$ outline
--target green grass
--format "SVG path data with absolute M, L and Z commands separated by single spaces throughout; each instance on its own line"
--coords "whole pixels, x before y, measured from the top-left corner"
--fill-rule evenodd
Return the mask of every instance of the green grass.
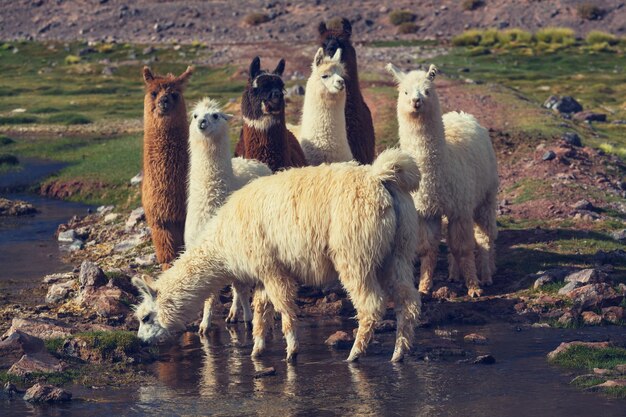
M 619 44 L 619 40 L 616 36 L 609 33 L 604 32 L 600 31 L 590 31 L 587 35 L 585 40 L 589 45 L 607 43 L 612 46 Z
M 81 374 L 80 370 L 73 369 L 70 369 L 60 372 L 45 373 L 39 372 L 32 373 L 26 376 L 17 376 L 8 374 L 7 371 L 0 371 L 0 383 L 4 384 L 8 382 L 15 384 L 18 384 L 26 386 L 30 386 L 38 382 L 44 382 L 52 385 L 59 386 L 73 382 L 82 375 Z
M 592 368 L 613 369 L 617 365 L 626 363 L 626 349 L 619 347 L 612 347 L 596 349 L 583 346 L 573 346 L 557 356 L 551 362 L 565 368 L 574 369 L 594 370 Z
M 103 357 L 108 357 L 116 350 L 129 355 L 138 352 L 141 347 L 141 343 L 134 332 L 126 331 L 113 331 L 109 332 L 101 331 L 78 333 L 75 338 L 85 341 L 89 347 L 97 349 L 101 353 Z
M 55 124 L 72 125 L 80 125 L 93 123 L 91 119 L 83 115 L 79 114 L 73 114 L 59 113 L 61 114 L 56 114 L 47 118 L 47 122 Z

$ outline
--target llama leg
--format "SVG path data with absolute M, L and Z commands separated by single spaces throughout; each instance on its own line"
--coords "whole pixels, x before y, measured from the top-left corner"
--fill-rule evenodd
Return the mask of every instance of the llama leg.
M 210 327 L 212 313 L 217 296 L 216 295 L 212 295 L 204 301 L 203 317 L 199 326 L 199 334 L 205 335 Z
M 420 259 L 420 274 L 419 291 L 425 294 L 429 293 L 432 288 L 433 282 L 433 278 L 437 260 L 438 248 L 441 236 L 441 216 L 436 216 L 426 219 L 420 217 L 418 231 L 419 236 L 418 251 Z
M 474 232 L 477 245 L 477 267 L 480 278 L 482 284 L 489 285 L 493 284 L 492 277 L 495 272 L 495 240 L 497 237 L 497 227 L 495 205 L 495 197 L 488 199 L 488 202 L 479 207 L 475 214 L 475 223 Z
M 174 239 L 170 231 L 163 225 L 159 224 L 151 225 L 151 231 L 152 239 L 155 249 L 157 260 L 162 265 L 164 270 L 169 268 L 169 264 L 175 259 Z
M 405 354 L 410 351 L 414 337 L 414 331 L 421 309 L 421 298 L 413 283 L 413 263 L 409 260 L 400 258 L 396 258 L 392 261 L 390 273 L 387 275 L 390 283 L 390 294 L 394 302 L 397 323 L 396 340 L 394 352 L 391 361 L 396 362 L 402 361 Z
M 276 311 L 281 314 L 282 331 L 287 344 L 286 349 L 286 361 L 289 363 L 294 363 L 298 353 L 299 347 L 297 336 L 297 308 L 295 301 L 297 294 L 297 283 L 288 275 L 280 271 L 272 271 L 264 281 L 265 290 Z
M 448 273 L 448 277 L 449 281 L 454 282 L 460 282 L 461 280 L 461 274 L 457 260 L 451 252 L 449 252 L 447 256 L 448 262 L 448 266 L 449 270 Z
M 476 268 L 474 250 L 476 245 L 473 232 L 473 225 L 471 219 L 449 219 L 448 234 L 448 245 L 453 255 L 458 261 L 461 272 L 465 279 L 468 290 L 468 294 L 472 297 L 483 295 L 480 288 L 476 273 Z
M 244 285 L 238 290 L 239 296 L 239 302 L 242 309 L 243 315 L 243 320 L 247 327 L 249 326 L 252 320 L 252 312 L 250 304 L 250 288 L 248 285 Z
M 358 329 L 352 349 L 347 360 L 350 362 L 358 360 L 365 352 L 368 345 L 373 335 L 374 326 L 381 318 L 385 309 L 384 298 L 385 300 L 385 294 L 376 278 L 375 273 L 372 271 L 366 274 L 361 274 L 351 271 L 345 271 L 338 270 L 340 279 L 357 311 Z
M 232 301 L 230 309 L 228 314 L 225 320 L 227 324 L 228 323 L 237 323 L 237 316 L 239 304 L 240 294 L 238 290 L 238 286 L 234 281 L 231 285 Z
M 254 292 L 252 305 L 254 312 L 252 321 L 253 325 L 252 335 L 253 333 L 254 346 L 251 355 L 253 357 L 257 357 L 261 355 L 265 349 L 265 338 L 270 329 L 273 327 L 273 317 L 274 313 L 273 308 L 266 293 L 264 288 L 261 284 L 257 284 Z

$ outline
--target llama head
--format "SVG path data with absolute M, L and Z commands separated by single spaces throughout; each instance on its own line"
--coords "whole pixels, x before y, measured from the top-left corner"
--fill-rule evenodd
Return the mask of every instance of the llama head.
M 284 58 L 280 60 L 276 68 L 272 71 L 262 70 L 259 57 L 255 57 L 250 66 L 248 83 L 242 98 L 242 113 L 244 117 L 249 120 L 259 120 L 267 117 L 274 118 L 284 116 L 285 107 L 284 90 L 284 83 L 281 77 L 285 67 L 285 63 Z
M 228 136 L 228 121 L 234 116 L 224 113 L 218 102 L 209 98 L 205 98 L 198 102 L 195 106 L 191 113 L 190 132 L 197 132 L 203 137 L 213 140 L 223 138 Z
M 156 117 L 168 117 L 181 111 L 185 113 L 185 105 L 183 97 L 183 91 L 186 84 L 193 72 L 193 67 L 188 67 L 181 75 L 177 77 L 171 74 L 163 76 L 155 75 L 148 66 L 143 68 L 143 75 L 146 92 L 144 102 L 145 111 L 150 113 Z
M 318 27 L 320 38 L 320 45 L 324 50 L 325 55 L 329 57 L 333 57 L 338 49 L 344 50 L 344 62 L 346 57 L 345 52 L 353 50 L 351 42 L 352 27 L 350 21 L 343 17 L 340 22 L 340 27 L 334 27 L 328 28 L 325 22 L 321 22 Z
M 425 114 L 434 109 L 438 109 L 439 103 L 435 89 L 434 80 L 438 71 L 434 65 L 430 65 L 428 71 L 424 71 L 416 70 L 408 72 L 404 72 L 389 62 L 385 68 L 394 76 L 398 86 L 398 110 L 408 114 L 418 115 Z
M 329 93 L 336 94 L 345 91 L 344 67 L 341 61 L 342 49 L 337 49 L 332 58 L 325 57 L 323 48 L 319 48 L 313 61 L 312 70 L 312 76 L 319 77 L 319 80 Z
M 139 323 L 138 338 L 146 342 L 158 342 L 163 341 L 171 337 L 170 333 L 161 323 L 159 316 L 159 310 L 157 302 L 158 292 L 151 278 L 143 275 L 141 278 L 135 277 L 132 278 L 132 283 L 139 291 L 143 300 L 135 309 L 135 315 Z

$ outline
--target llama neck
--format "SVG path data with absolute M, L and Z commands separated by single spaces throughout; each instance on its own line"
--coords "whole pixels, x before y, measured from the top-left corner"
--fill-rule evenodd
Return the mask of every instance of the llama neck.
M 448 181 L 446 176 L 447 158 L 448 160 L 444 126 L 437 98 L 434 96 L 430 98 L 429 108 L 424 108 L 420 114 L 416 115 L 407 113 L 398 109 L 400 146 L 404 150 L 409 152 L 415 159 L 420 169 L 421 177 L 420 186 L 417 192 L 420 202 L 415 204 L 417 209 L 422 215 L 435 215 L 440 214 L 447 188 Z
M 315 164 L 326 162 L 335 162 L 346 161 L 354 159 L 347 140 L 345 112 L 346 98 L 345 92 L 331 94 L 319 80 L 318 74 L 313 74 L 307 83 L 306 94 L 304 100 L 301 123 L 300 140 L 304 148 L 314 147 L 326 156 L 326 160 L 315 161 L 313 157 L 310 163 Z M 307 159 L 313 155 L 307 154 Z
M 184 328 L 185 324 L 193 320 L 201 309 L 204 301 L 211 295 L 216 293 L 226 284 L 224 267 L 219 252 L 210 240 L 204 240 L 203 244 L 186 251 L 177 259 L 172 267 L 163 273 L 156 283 L 158 294 L 156 299 L 158 320 L 165 329 L 173 331 Z
M 230 155 L 229 143 L 228 138 L 206 138 L 195 131 L 190 138 L 189 202 L 189 207 L 202 208 L 204 213 L 210 216 L 222 205 L 230 191 L 229 187 L 233 182 L 234 177 Z
M 266 125 L 259 126 L 258 118 L 251 121 L 244 118 L 243 133 L 244 144 L 245 150 L 244 157 L 254 159 L 264 163 L 274 172 L 286 167 L 287 159 L 288 145 L 286 140 L 285 113 L 277 117 L 279 118 Z

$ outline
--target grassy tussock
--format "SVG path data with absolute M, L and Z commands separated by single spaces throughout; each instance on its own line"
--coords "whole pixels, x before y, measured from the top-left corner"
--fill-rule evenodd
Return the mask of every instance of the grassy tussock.
M 412 22 L 416 20 L 416 15 L 410 11 L 402 10 L 393 10 L 389 15 L 389 19 L 391 24 L 395 26 L 399 26 L 403 24 Z
M 612 369 L 617 365 L 626 363 L 626 349 L 620 347 L 596 348 L 591 348 L 584 346 L 573 346 L 552 359 L 552 363 L 571 369 L 580 369 L 593 370 L 593 368 Z

